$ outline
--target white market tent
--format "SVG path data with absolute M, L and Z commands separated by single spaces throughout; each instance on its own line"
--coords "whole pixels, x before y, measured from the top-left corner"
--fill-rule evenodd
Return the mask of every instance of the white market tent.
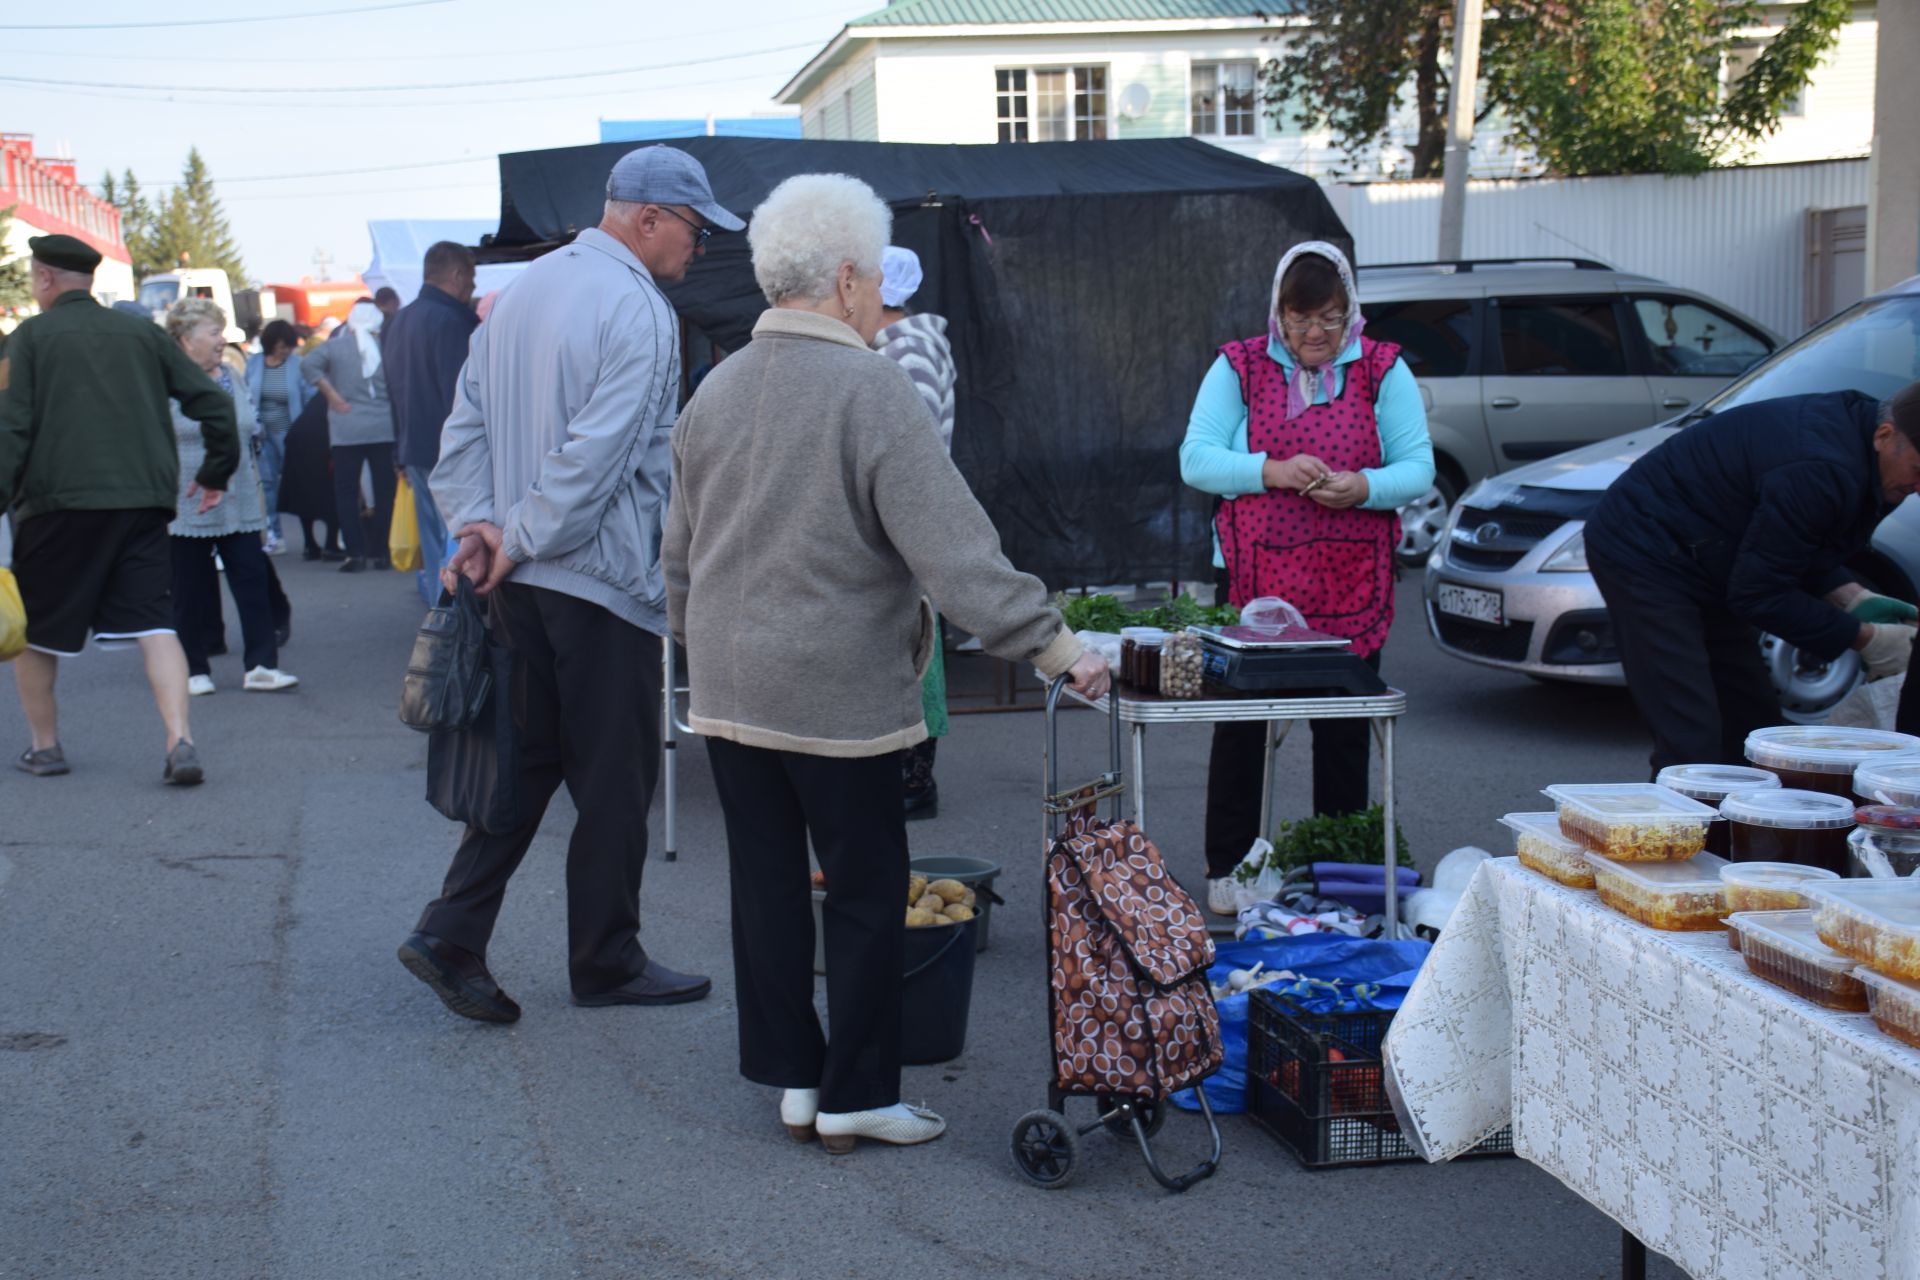
M 370 264 L 361 274 L 370 293 L 386 285 L 395 289 L 404 305 L 415 300 L 422 283 L 422 262 L 427 249 L 437 241 L 448 240 L 471 247 L 479 244 L 482 237 L 496 232 L 498 219 L 448 219 L 369 220 L 368 227 L 373 252 Z M 475 296 L 479 298 L 504 287 L 526 266 L 524 262 L 484 264 L 478 267 Z

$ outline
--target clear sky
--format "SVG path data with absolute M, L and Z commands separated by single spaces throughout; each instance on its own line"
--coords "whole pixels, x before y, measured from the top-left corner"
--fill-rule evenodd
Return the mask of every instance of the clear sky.
M 208 162 L 251 275 L 266 282 L 315 274 L 316 251 L 330 256 L 336 276 L 363 269 L 371 254 L 365 224 L 373 218 L 498 217 L 497 153 L 598 142 L 598 120 L 747 115 L 774 107 L 771 95 L 850 19 L 880 7 L 882 0 L 756 0 L 673 4 L 578 0 L 285 0 L 277 8 L 199 0 L 92 0 L 87 4 L 13 3 L 0 8 L 0 130 L 31 132 L 42 154 L 67 151 L 96 191 L 103 172 L 130 169 L 155 196 L 177 180 L 189 146 L 197 145 Z M 273 20 L 226 25 L 184 24 L 270 14 Z M 305 18 L 280 16 L 376 6 L 381 10 Z

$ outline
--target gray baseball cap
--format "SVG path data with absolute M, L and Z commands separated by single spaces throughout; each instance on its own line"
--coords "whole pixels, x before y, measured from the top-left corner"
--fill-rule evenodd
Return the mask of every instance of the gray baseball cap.
M 683 151 L 663 145 L 655 145 L 628 152 L 611 169 L 606 188 L 607 198 L 626 202 L 689 206 L 719 230 L 740 231 L 746 224 L 715 200 L 704 168 L 697 159 Z

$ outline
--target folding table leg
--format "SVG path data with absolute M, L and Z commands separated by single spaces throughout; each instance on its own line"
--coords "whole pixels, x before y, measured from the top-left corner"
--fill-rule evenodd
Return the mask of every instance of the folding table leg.
M 1647 1250 L 1645 1245 L 1627 1229 L 1621 1228 L 1621 1280 L 1645 1280 L 1647 1263 Z

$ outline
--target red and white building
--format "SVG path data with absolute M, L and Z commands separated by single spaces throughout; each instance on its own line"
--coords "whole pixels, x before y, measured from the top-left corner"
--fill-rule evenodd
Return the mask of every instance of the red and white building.
M 94 293 L 103 303 L 135 298 L 136 288 L 130 256 L 122 239 L 118 209 L 77 181 L 74 159 L 36 156 L 32 134 L 0 132 L 0 210 L 13 206 L 10 231 L 0 249 L 0 261 L 28 255 L 28 238 L 48 234 L 69 234 L 89 244 L 104 256 L 95 276 Z

